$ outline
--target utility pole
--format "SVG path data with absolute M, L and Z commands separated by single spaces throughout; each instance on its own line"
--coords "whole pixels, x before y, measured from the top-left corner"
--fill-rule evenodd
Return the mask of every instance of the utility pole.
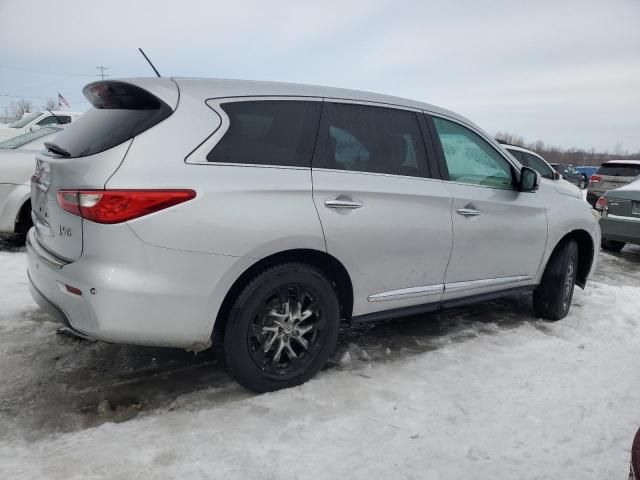
M 105 76 L 109 76 L 103 72 L 106 70 L 108 70 L 108 68 L 101 65 L 102 66 L 98 66 L 95 68 L 100 70 L 100 75 L 102 80 L 104 80 Z

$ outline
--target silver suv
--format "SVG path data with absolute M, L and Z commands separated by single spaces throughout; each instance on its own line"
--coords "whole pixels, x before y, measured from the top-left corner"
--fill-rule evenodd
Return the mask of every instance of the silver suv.
M 105 341 L 203 350 L 212 343 L 224 353 L 230 370 L 239 383 L 255 391 L 268 391 L 303 383 L 320 370 L 336 347 L 340 322 L 366 322 L 431 311 L 489 299 L 516 292 L 532 291 L 536 315 L 556 321 L 568 313 L 575 283 L 583 287 L 595 267 L 600 237 L 598 222 L 576 188 L 542 182 L 537 172 L 522 166 L 488 135 L 462 116 L 424 103 L 381 95 L 324 87 L 242 81 L 156 78 L 94 82 L 83 92 L 94 107 L 47 145 L 48 151 L 39 154 L 32 182 L 33 229 L 28 234 L 28 270 L 33 297 L 76 333 Z

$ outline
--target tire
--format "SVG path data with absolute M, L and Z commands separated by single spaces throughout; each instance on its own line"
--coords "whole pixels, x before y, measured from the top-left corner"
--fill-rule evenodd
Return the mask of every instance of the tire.
M 15 244 L 21 246 L 26 243 L 26 237 L 29 230 L 33 225 L 31 217 L 31 205 L 29 200 L 21 208 L 17 220 L 15 229 L 14 240 Z
M 577 272 L 578 248 L 575 240 L 569 240 L 564 242 L 556 248 L 548 262 L 540 284 L 534 292 L 533 297 L 533 306 L 535 312 L 539 317 L 554 321 L 564 318 L 569 313 Z
M 318 269 L 303 263 L 281 263 L 257 275 L 244 289 L 235 301 L 229 312 L 224 339 L 224 349 L 227 366 L 235 380 L 244 387 L 258 393 L 267 392 L 302 384 L 314 376 L 324 365 L 336 348 L 340 322 L 340 312 L 338 298 L 332 285 Z
M 615 252 L 619 252 L 626 244 L 626 242 L 622 242 L 613 240 L 605 239 L 607 238 L 602 238 L 601 243 L 601 247 L 605 250 Z

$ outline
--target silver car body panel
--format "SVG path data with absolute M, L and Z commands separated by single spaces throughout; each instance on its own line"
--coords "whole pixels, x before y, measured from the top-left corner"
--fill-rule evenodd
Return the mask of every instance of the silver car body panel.
M 296 249 L 328 253 L 345 267 L 353 287 L 353 316 L 358 316 L 538 284 L 549 256 L 560 240 L 573 230 L 585 230 L 599 246 L 599 226 L 585 201 L 562 193 L 550 182 L 543 182 L 535 193 L 475 186 L 436 179 L 314 168 L 207 162 L 206 156 L 225 133 L 230 121 L 220 106 L 223 102 L 261 99 L 335 101 L 400 108 L 437 115 L 463 124 L 488 141 L 518 172 L 521 166 L 488 135 L 463 117 L 431 105 L 395 97 L 323 87 L 229 80 L 145 79 L 124 80 L 152 92 L 176 110 L 168 118 L 123 144 L 91 157 L 67 159 L 41 154 L 37 157 L 51 169 L 47 196 L 40 193 L 37 181 L 31 188 L 36 207 L 44 203 L 46 214 L 38 209 L 37 216 L 51 226 L 52 238 L 39 229 L 32 231 L 28 248 L 30 280 L 40 296 L 58 307 L 76 330 L 91 337 L 114 342 L 189 347 L 208 344 L 218 312 L 233 283 L 264 257 Z M 193 200 L 121 224 L 103 225 L 81 219 L 59 208 L 54 194 L 58 188 L 190 188 L 198 193 Z M 59 225 L 72 226 L 74 237 L 60 236 Z M 69 292 L 65 285 L 81 289 L 81 296 Z M 471 215 L 459 215 L 458 209 L 480 211 Z

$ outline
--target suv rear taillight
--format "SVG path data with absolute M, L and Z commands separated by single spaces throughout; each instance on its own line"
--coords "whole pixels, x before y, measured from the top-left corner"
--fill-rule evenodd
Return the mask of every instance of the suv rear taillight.
M 192 190 L 58 190 L 57 197 L 59 205 L 66 211 L 97 223 L 110 224 L 125 222 L 175 205 L 192 199 L 196 196 L 196 192 Z
M 595 175 L 595 174 L 590 177 L 589 182 L 593 184 L 598 183 L 601 181 L 601 176 L 599 175 Z
M 606 211 L 608 208 L 608 201 L 606 197 L 602 196 L 600 197 L 599 197 L 595 205 L 595 210 Z

